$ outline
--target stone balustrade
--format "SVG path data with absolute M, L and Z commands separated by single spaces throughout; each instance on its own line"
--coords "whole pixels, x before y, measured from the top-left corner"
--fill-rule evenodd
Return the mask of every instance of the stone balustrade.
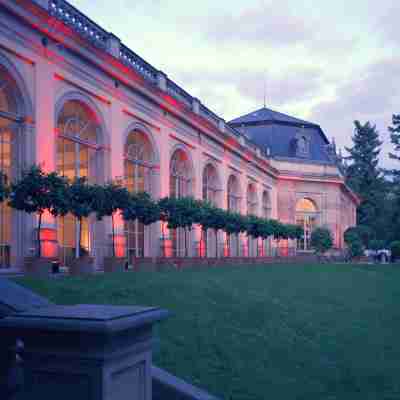
M 269 158 L 267 152 L 245 137 L 238 131 L 226 124 L 221 124 L 221 118 L 201 103 L 182 88 L 122 43 L 113 34 L 106 31 L 74 7 L 64 0 L 34 0 L 49 12 L 53 16 L 63 22 L 80 35 L 97 47 L 106 51 L 137 72 L 150 84 L 156 86 L 165 91 L 171 96 L 210 122 L 219 129 L 223 126 L 222 132 L 240 141 L 241 145 L 265 158 Z

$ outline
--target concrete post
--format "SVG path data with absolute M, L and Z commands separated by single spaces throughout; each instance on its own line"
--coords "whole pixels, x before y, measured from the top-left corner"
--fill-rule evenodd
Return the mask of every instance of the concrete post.
M 50 306 L 13 315 L 0 320 L 0 329 L 4 338 L 18 338 L 24 343 L 23 359 L 25 375 L 23 393 L 34 399 L 49 399 L 66 400 L 71 398 L 90 400 L 125 400 L 129 398 L 137 400 L 152 400 L 151 371 L 152 347 L 152 325 L 167 316 L 167 312 L 162 309 L 128 306 L 77 305 L 75 306 Z

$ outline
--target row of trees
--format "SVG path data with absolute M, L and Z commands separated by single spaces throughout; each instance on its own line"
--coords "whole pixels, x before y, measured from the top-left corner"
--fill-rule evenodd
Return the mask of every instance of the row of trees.
M 365 247 L 371 249 L 392 247 L 392 243 L 400 240 L 400 164 L 395 168 L 390 170 L 381 168 L 379 164 L 379 158 L 381 154 L 382 144 L 377 127 L 369 122 L 363 123 L 354 121 L 354 134 L 352 138 L 353 145 L 345 150 L 349 153 L 346 158 L 345 172 L 347 184 L 359 195 L 361 202 L 357 210 L 357 229 L 350 231 L 346 239 L 356 243 L 353 250 Z M 400 114 L 392 116 L 392 124 L 388 129 L 393 149 L 389 154 L 390 158 L 400 162 Z
M 41 257 L 40 234 L 43 216 L 46 212 L 55 217 L 62 217 L 69 213 L 75 217 L 79 226 L 79 248 L 78 255 L 82 253 L 81 238 L 81 232 L 82 220 L 93 214 L 100 220 L 106 217 L 111 217 L 112 233 L 112 250 L 115 257 L 115 227 L 114 218 L 116 213 L 120 213 L 125 221 L 138 221 L 146 226 L 158 221 L 164 221 L 170 229 L 182 228 L 185 232 L 185 252 L 187 257 L 188 247 L 186 241 L 186 232 L 192 230 L 195 224 L 201 225 L 203 232 L 214 230 L 216 239 L 216 245 L 218 249 L 218 232 L 223 231 L 230 235 L 238 235 L 243 232 L 254 238 L 296 239 L 301 238 L 303 231 L 302 227 L 295 225 L 281 223 L 277 220 L 260 218 L 254 215 L 244 216 L 238 213 L 228 211 L 215 207 L 211 203 L 189 197 L 185 198 L 164 198 L 156 202 L 146 193 L 131 193 L 124 187 L 116 183 L 110 183 L 103 185 L 91 184 L 84 178 L 77 178 L 70 182 L 64 177 L 55 172 L 45 173 L 39 166 L 34 166 L 23 172 L 20 179 L 13 183 L 9 184 L 5 176 L 0 174 L 0 202 L 6 202 L 13 208 L 30 214 L 34 213 L 38 215 L 37 241 L 38 245 L 38 257 Z

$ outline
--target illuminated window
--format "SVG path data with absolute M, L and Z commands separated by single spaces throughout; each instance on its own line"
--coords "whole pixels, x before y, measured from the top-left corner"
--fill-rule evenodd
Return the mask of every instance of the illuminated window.
M 192 174 L 191 166 L 185 152 L 179 149 L 174 152 L 170 162 L 170 197 L 180 198 L 190 196 L 192 193 L 192 182 L 191 178 Z M 189 255 L 189 251 L 188 247 L 190 242 L 190 238 L 188 238 L 188 232 L 182 228 L 169 230 L 172 241 L 172 250 L 174 256 L 182 256 Z
M 237 177 L 233 175 L 230 175 L 227 186 L 227 207 L 230 211 L 239 213 L 240 209 L 239 182 Z M 240 252 L 239 245 L 239 239 L 238 235 L 232 234 L 227 236 L 227 245 L 229 252 L 229 256 L 239 256 Z
M 233 211 L 239 211 L 239 203 L 240 199 L 239 192 L 239 186 L 237 177 L 233 175 L 231 175 L 228 180 L 227 191 L 227 200 L 228 210 Z
M 182 197 L 190 196 L 192 192 L 191 181 L 191 177 L 192 173 L 190 164 L 186 154 L 181 150 L 176 150 L 171 158 L 170 167 L 170 193 L 171 197 L 181 198 Z
M 63 106 L 57 120 L 57 169 L 59 173 L 71 180 L 77 177 L 86 177 L 89 182 L 96 182 L 97 175 L 99 170 L 98 161 L 100 127 L 94 113 L 88 106 L 77 100 L 69 100 Z M 79 228 L 76 220 L 72 215 L 68 215 L 58 220 L 58 240 L 61 250 L 61 259 L 64 264 L 68 264 L 77 254 L 77 246 L 79 242 Z M 91 250 L 90 231 L 90 225 L 88 219 L 83 219 L 81 230 L 81 243 L 84 250 L 88 252 Z
M 303 227 L 303 237 L 297 241 L 297 245 L 299 250 L 307 251 L 311 249 L 311 244 L 310 246 L 311 238 L 311 234 L 313 230 L 316 226 L 318 222 L 318 213 L 317 208 L 314 202 L 307 198 L 302 198 L 297 202 L 296 207 L 296 224 Z
M 263 217 L 267 219 L 271 218 L 271 210 L 270 197 L 268 192 L 266 191 L 263 192 L 262 201 L 262 211 Z
M 18 132 L 20 128 L 21 115 L 19 115 L 17 104 L 17 99 L 20 95 L 16 84 L 7 71 L 2 67 L 0 67 L 0 171 L 5 175 L 5 179 L 9 181 L 17 175 L 19 169 L 18 148 Z M 11 208 L 5 202 L 0 205 L 0 268 L 6 268 L 10 266 L 11 248 L 11 243 L 13 231 L 12 214 Z
M 154 152 L 150 141 L 147 135 L 137 129 L 129 133 L 126 141 L 124 150 L 125 154 L 124 165 L 126 186 L 129 191 L 133 193 L 142 192 L 152 193 L 152 170 L 154 166 Z M 129 261 L 136 257 L 144 257 L 145 241 L 145 228 L 143 224 L 136 221 L 125 222 L 125 228 L 127 243 L 127 249 Z
M 203 172 L 203 199 L 208 201 L 217 206 L 219 189 L 218 186 L 218 180 L 217 173 L 215 167 L 211 164 L 207 164 Z
M 257 215 L 257 209 L 258 207 L 256 190 L 254 184 L 250 184 L 248 185 L 247 196 L 247 214 L 250 215 Z
M 212 164 L 207 164 L 203 171 L 202 184 L 202 194 L 203 200 L 209 201 L 211 203 L 216 206 L 218 206 L 218 192 L 220 191 L 218 181 L 218 177 L 217 172 L 215 168 Z M 217 256 L 216 252 L 218 251 L 215 247 L 216 242 L 216 238 L 209 229 L 207 232 L 202 232 L 202 237 L 201 246 L 205 251 L 207 256 Z

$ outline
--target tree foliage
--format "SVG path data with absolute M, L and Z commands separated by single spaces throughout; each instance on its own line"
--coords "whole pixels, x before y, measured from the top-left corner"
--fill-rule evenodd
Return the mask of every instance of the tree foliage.
M 376 235 L 381 236 L 385 234 L 384 221 L 385 183 L 381 170 L 378 166 L 382 143 L 379 138 L 379 134 L 375 126 L 368 122 L 363 124 L 355 120 L 354 125 L 355 129 L 352 138 L 353 146 L 345 150 L 350 154 L 346 158 L 350 163 L 346 170 L 346 183 L 360 196 L 361 202 L 357 209 L 357 224 L 365 226 L 371 229 Z

